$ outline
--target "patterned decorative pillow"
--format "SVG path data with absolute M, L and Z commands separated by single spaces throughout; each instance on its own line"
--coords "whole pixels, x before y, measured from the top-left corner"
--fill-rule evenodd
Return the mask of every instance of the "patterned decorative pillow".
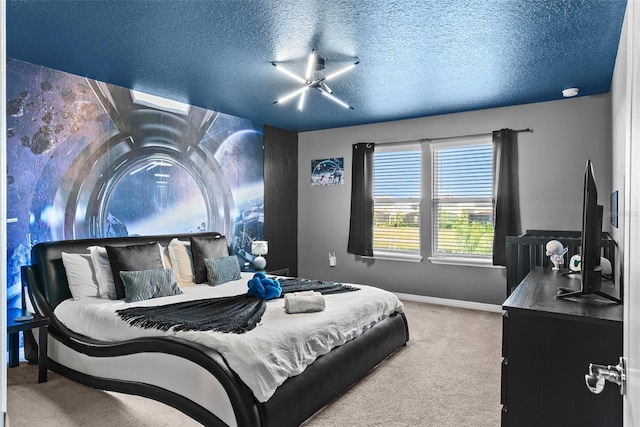
M 241 279 L 240 266 L 237 256 L 228 256 L 214 259 L 205 259 L 204 262 L 207 272 L 207 281 L 210 286 L 216 286 L 231 281 Z
M 124 285 L 125 297 L 125 302 L 134 302 L 143 301 L 148 299 L 183 294 L 178 285 L 172 269 L 153 269 L 152 270 L 130 271 L 120 271 L 119 274 Z

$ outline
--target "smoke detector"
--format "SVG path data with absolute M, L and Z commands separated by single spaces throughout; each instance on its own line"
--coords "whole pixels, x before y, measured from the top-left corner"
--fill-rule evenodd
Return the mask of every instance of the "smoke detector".
M 575 88 L 568 88 L 563 90 L 562 93 L 563 97 L 568 98 L 577 96 L 579 92 L 579 89 L 574 87 Z

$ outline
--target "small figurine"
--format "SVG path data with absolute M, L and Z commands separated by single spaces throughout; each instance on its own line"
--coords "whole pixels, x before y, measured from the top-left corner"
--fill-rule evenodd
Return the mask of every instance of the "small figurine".
M 568 249 L 569 248 L 563 247 L 562 243 L 556 240 L 552 240 L 546 243 L 546 255 L 550 257 L 550 259 L 554 266 L 552 270 L 559 270 L 561 265 L 564 263 L 564 256 Z
M 571 257 L 569 264 L 569 269 L 574 272 L 580 272 L 581 270 L 581 256 L 580 254 L 576 254 Z

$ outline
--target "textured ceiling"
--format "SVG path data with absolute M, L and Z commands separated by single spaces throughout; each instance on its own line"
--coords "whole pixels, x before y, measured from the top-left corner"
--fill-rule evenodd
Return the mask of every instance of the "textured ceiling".
M 609 92 L 625 8 L 627 0 L 387 0 L 236 0 L 173 1 L 169 0 L 111 0 L 57 1 L 7 0 L 7 51 L 9 57 L 161 96 L 294 131 L 305 131 L 561 99 L 563 88 L 580 87 L 580 96 Z M 298 113 L 296 100 L 274 106 L 273 100 L 302 86 L 275 69 L 270 62 L 281 62 L 294 72 L 303 76 L 306 57 L 313 48 L 326 62 L 325 74 L 360 60 L 358 67 L 330 82 L 335 95 L 354 107 L 348 111 L 310 89 L 304 110 Z

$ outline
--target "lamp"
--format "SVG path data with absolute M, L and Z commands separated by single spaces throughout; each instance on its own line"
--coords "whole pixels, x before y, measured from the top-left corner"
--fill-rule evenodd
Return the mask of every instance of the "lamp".
M 262 256 L 268 254 L 268 241 L 251 241 L 251 253 L 257 256 L 253 260 L 253 264 L 256 269 L 260 270 L 264 270 L 267 264 L 266 259 Z

